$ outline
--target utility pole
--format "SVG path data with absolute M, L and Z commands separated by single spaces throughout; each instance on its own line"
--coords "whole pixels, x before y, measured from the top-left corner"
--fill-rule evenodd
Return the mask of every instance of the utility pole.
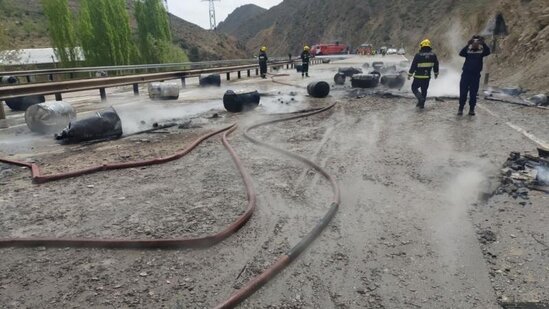
M 201 0 L 204 1 L 208 1 L 209 3 L 209 12 L 210 26 L 210 30 L 215 30 L 216 26 L 216 22 L 215 9 L 214 1 L 221 1 L 219 0 Z

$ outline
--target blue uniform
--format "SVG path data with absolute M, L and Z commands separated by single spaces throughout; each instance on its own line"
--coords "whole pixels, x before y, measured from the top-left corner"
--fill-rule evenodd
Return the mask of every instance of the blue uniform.
M 261 51 L 258 57 L 260 69 L 260 73 L 262 78 L 265 78 L 267 73 L 267 64 L 268 58 L 266 52 Z
M 470 111 L 474 112 L 477 101 L 477 97 L 483 65 L 483 58 L 491 54 L 490 48 L 484 43 L 477 49 L 473 49 L 471 45 L 467 45 L 460 51 L 459 55 L 465 58 L 460 84 L 460 92 L 459 109 L 462 111 L 466 103 L 469 94 L 469 99 Z
M 414 77 L 414 80 L 412 84 L 412 91 L 418 100 L 417 107 L 423 108 L 426 100 L 431 77 L 431 71 L 434 71 L 436 77 L 439 73 L 439 62 L 437 57 L 430 47 L 423 47 L 415 56 L 408 73 L 409 77 Z

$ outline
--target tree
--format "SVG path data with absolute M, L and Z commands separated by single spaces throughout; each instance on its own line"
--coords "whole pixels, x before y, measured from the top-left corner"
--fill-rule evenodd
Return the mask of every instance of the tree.
M 129 23 L 129 17 L 126 9 L 124 0 L 83 0 L 79 16 L 79 30 L 82 49 L 88 65 L 125 65 L 134 63 L 137 57 L 137 53 L 135 45 L 131 37 L 131 31 Z
M 68 0 L 42 0 L 44 11 L 47 18 L 50 37 L 56 54 L 59 60 L 65 65 L 72 65 L 79 60 L 79 51 L 77 47 L 77 40 L 75 30 L 73 24 L 73 17 L 68 5 Z
M 134 15 L 138 25 L 137 30 L 137 39 L 142 63 L 160 63 L 185 61 L 188 59 L 182 49 L 176 46 L 172 42 L 172 38 L 169 24 L 168 15 L 161 0 L 139 0 L 135 2 Z

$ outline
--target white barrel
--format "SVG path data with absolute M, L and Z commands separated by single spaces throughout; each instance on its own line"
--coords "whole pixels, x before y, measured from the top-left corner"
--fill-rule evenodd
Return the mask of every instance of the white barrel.
M 76 120 L 76 113 L 73 107 L 68 103 L 61 101 L 51 101 L 33 105 L 28 108 L 25 113 L 25 120 L 27 125 L 32 132 L 47 134 L 58 131 L 68 126 L 70 122 Z
M 180 87 L 178 82 L 154 82 L 153 83 L 149 83 L 148 87 L 149 97 L 152 99 L 171 100 L 175 100 L 179 98 Z

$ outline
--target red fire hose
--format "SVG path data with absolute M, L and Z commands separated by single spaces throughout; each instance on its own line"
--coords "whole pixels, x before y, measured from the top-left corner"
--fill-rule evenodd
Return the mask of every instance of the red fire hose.
M 34 247 L 38 246 L 55 247 L 105 248 L 119 249 L 130 248 L 150 249 L 157 248 L 167 249 L 172 248 L 202 248 L 212 246 L 222 241 L 230 236 L 240 229 L 251 218 L 256 206 L 256 195 L 251 178 L 243 166 L 238 156 L 232 146 L 228 143 L 227 136 L 236 129 L 236 125 L 231 126 L 205 135 L 198 139 L 186 149 L 171 156 L 152 160 L 124 163 L 118 163 L 72 172 L 49 176 L 42 176 L 41 180 L 48 181 L 78 176 L 104 170 L 125 168 L 148 165 L 165 163 L 182 157 L 198 146 L 201 142 L 214 135 L 224 131 L 222 142 L 226 149 L 228 151 L 241 175 L 246 188 L 248 203 L 246 211 L 235 221 L 218 233 L 208 236 L 197 238 L 151 239 L 111 239 L 71 238 L 12 238 L 0 239 L 0 248 L 5 247 Z M 30 167 L 35 178 L 40 172 L 37 165 L 12 160 L 0 159 L 1 162 Z
M 308 113 L 280 119 L 273 120 L 256 124 L 248 128 L 244 133 L 245 137 L 253 143 L 288 156 L 300 161 L 314 169 L 329 181 L 332 187 L 333 193 L 333 200 L 328 211 L 324 216 L 317 224 L 314 229 L 307 234 L 300 242 L 284 255 L 280 257 L 265 271 L 249 281 L 246 285 L 237 291 L 227 300 L 215 307 L 216 309 L 229 308 L 233 308 L 242 302 L 274 277 L 299 256 L 316 238 L 324 229 L 335 215 L 339 207 L 340 201 L 340 190 L 335 179 L 331 176 L 321 167 L 308 159 L 283 149 L 281 149 L 258 140 L 249 135 L 249 131 L 256 128 L 276 123 L 309 116 L 326 111 L 334 107 L 335 103 L 328 107 Z

